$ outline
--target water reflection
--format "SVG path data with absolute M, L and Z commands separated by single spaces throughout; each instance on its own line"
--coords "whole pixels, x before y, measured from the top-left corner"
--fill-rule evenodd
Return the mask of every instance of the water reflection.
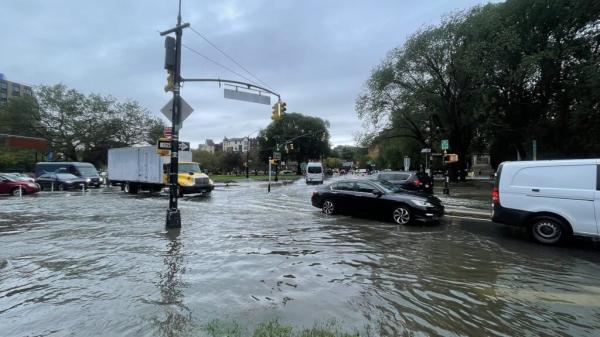
M 159 273 L 159 278 L 157 285 L 160 291 L 161 299 L 160 303 L 163 307 L 165 311 L 165 317 L 162 319 L 155 319 L 155 323 L 158 327 L 160 334 L 169 337 L 180 336 L 184 334 L 188 328 L 191 320 L 191 313 L 184 303 L 184 283 L 182 279 L 182 275 L 185 271 L 182 249 L 183 245 L 180 237 L 181 229 L 171 229 L 166 231 L 165 236 L 167 240 L 167 250 L 163 258 L 164 270 Z

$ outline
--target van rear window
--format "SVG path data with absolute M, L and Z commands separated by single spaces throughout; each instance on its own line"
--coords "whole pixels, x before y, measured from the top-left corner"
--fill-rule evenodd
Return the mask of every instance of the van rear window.
M 307 172 L 313 174 L 323 173 L 322 172 L 322 168 L 317 166 L 310 166 L 307 168 Z

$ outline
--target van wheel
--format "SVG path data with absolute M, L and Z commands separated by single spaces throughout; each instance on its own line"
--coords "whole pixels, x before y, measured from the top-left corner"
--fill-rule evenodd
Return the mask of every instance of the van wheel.
M 63 184 L 59 184 L 57 187 L 58 191 L 64 191 L 64 189 L 65 189 Z
M 551 216 L 541 216 L 533 219 L 530 224 L 529 229 L 531 235 L 537 242 L 550 245 L 559 243 L 561 241 L 568 235 L 567 228 L 563 221 Z
M 335 210 L 335 205 L 333 201 L 327 199 L 327 200 L 324 201 L 322 205 L 322 212 L 327 215 L 331 215 L 334 214 Z
M 401 205 L 394 208 L 392 213 L 392 217 L 393 221 L 397 224 L 404 225 L 410 224 L 412 220 L 412 214 L 410 210 L 407 206 Z

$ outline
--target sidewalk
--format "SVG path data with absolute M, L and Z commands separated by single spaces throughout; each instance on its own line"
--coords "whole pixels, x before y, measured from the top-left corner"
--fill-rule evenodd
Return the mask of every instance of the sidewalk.
M 447 215 L 456 215 L 483 218 L 489 219 L 490 217 L 492 208 L 491 203 L 491 193 L 493 181 L 488 179 L 470 179 L 465 182 L 449 183 L 448 187 L 450 193 L 447 195 L 443 194 L 444 184 L 443 180 L 436 180 L 434 186 L 434 193 L 443 203 L 446 209 Z

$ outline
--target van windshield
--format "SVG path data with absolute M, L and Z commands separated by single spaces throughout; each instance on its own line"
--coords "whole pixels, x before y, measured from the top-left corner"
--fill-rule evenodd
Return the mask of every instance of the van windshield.
M 96 169 L 92 166 L 76 166 L 77 169 L 81 175 L 81 176 L 86 177 L 94 177 L 98 176 L 98 173 Z
M 322 168 L 318 166 L 309 166 L 307 170 L 308 173 L 315 174 L 322 173 Z

